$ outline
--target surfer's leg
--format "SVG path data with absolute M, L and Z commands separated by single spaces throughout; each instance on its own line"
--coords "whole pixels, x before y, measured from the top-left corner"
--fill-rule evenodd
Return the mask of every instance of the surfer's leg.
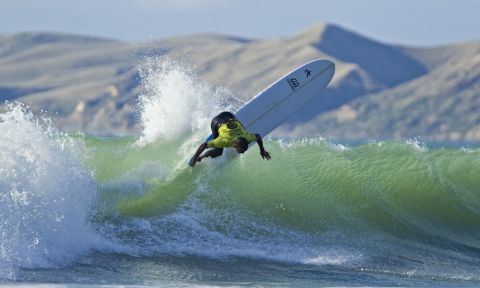
M 223 153 L 223 148 L 214 148 L 207 151 L 203 154 L 201 158 L 209 157 L 214 158 L 215 158 L 222 155 Z

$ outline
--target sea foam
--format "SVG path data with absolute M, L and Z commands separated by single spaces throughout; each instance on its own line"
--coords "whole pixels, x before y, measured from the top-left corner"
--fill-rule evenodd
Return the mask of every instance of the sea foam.
M 99 239 L 88 224 L 92 206 L 96 195 L 96 185 L 92 173 L 83 166 L 80 159 L 83 148 L 82 143 L 55 129 L 47 118 L 38 119 L 22 104 L 6 104 L 4 113 L 0 114 L 0 256 L 0 278 L 14 278 L 16 269 L 23 268 L 49 267 L 64 264 L 92 248 Z

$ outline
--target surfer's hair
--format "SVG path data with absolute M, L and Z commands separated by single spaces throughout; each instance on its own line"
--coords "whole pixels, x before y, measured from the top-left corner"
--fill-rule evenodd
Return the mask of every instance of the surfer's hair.
M 235 144 L 237 152 L 242 153 L 248 149 L 248 143 L 247 139 L 243 137 L 238 137 L 235 143 Z

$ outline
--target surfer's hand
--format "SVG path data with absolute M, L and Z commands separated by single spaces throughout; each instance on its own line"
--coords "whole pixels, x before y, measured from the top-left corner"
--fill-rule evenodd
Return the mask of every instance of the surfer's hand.
M 202 143 L 198 148 L 194 155 L 189 162 L 189 166 L 192 167 L 194 167 L 197 161 L 198 163 L 202 157 L 200 157 L 201 153 L 207 148 L 207 144 L 206 143 Z
M 189 165 L 190 167 L 194 167 L 197 161 L 197 159 L 194 159 L 197 157 L 192 157 L 190 161 L 189 160 Z
M 271 158 L 270 153 L 263 149 L 260 152 L 260 154 L 263 159 L 270 160 Z

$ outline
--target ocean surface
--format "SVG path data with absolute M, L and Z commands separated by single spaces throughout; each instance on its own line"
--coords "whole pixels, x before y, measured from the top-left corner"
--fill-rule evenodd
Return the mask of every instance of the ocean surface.
M 271 161 L 262 160 L 255 145 L 241 157 L 229 152 L 219 159 L 205 159 L 192 170 L 186 163 L 208 132 L 209 119 L 223 109 L 233 109 L 220 101 L 228 91 L 212 88 L 177 66 L 162 62 L 149 64 L 143 74 L 145 93 L 139 96 L 138 115 L 144 129 L 139 137 L 96 137 L 78 133 L 61 133 L 49 118 L 32 114 L 27 107 L 17 103 L 6 104 L 0 118 L 0 284 L 4 286 L 73 287 L 99 286 L 224 287 L 480 287 L 480 148 L 476 146 L 429 145 L 417 140 L 343 143 L 319 137 L 300 139 L 267 139 L 264 144 L 273 157 Z

